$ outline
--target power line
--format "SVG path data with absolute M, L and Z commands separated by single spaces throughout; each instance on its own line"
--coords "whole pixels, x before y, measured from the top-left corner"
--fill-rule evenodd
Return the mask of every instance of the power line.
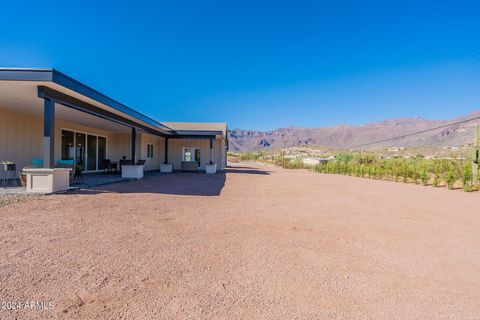
M 371 145 L 394 140 L 401 139 L 418 134 L 419 134 L 440 129 L 448 127 L 455 125 L 464 123 L 479 119 L 480 119 L 480 116 L 472 118 L 471 118 L 460 121 L 459 121 L 436 127 L 415 132 L 406 134 L 404 135 L 393 137 L 367 143 L 353 146 L 352 146 L 347 149 L 353 149 L 357 148 Z

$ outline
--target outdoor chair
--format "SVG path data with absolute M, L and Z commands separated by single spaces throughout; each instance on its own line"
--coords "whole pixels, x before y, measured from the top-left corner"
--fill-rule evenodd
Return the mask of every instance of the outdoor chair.
M 5 162 L 2 162 L 4 174 L 3 178 L 3 182 L 2 184 L 5 188 L 8 186 L 8 182 L 11 181 L 15 181 L 18 187 L 18 183 L 16 175 L 16 164 L 12 162 L 8 161 L 3 161 Z
M 106 172 L 111 173 L 113 171 L 117 172 L 117 163 L 115 162 L 113 162 L 109 159 L 105 159 L 103 160 L 104 168 L 104 173 Z
M 73 180 L 73 184 L 83 184 L 84 182 L 84 178 L 82 172 L 82 170 L 78 169 L 80 170 L 75 170 Z
M 125 165 L 133 165 L 133 161 L 131 160 L 127 160 L 123 159 L 119 161 L 120 171 L 121 173 L 122 169 L 122 166 Z
M 44 160 L 42 159 L 34 158 L 32 159 L 32 163 L 31 167 L 34 168 L 43 168 L 44 166 Z

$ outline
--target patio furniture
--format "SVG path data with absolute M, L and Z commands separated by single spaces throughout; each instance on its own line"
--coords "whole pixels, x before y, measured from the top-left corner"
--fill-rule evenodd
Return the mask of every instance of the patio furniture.
M 81 169 L 77 169 L 79 170 L 75 170 L 73 181 L 73 184 L 82 184 L 84 183 L 84 179 L 83 174 Z
M 70 179 L 69 177 L 72 170 L 71 168 L 25 168 L 24 171 L 27 175 L 26 180 L 26 190 L 27 192 L 48 194 L 53 193 L 67 191 L 70 185 Z
M 34 158 L 33 157 L 32 162 L 31 168 L 43 168 L 44 166 L 44 160 L 42 159 Z
M 131 178 L 140 179 L 144 177 L 144 168 L 145 160 L 138 160 L 136 165 L 132 160 L 120 160 L 121 171 L 123 179 L 124 178 Z
M 17 183 L 17 187 L 18 186 L 16 174 L 16 166 L 14 162 L 8 161 L 3 161 L 2 163 L 4 172 L 3 181 L 2 185 L 6 188 L 8 185 L 9 181 L 14 181 Z
M 140 179 L 144 177 L 144 165 L 123 165 L 122 168 L 122 178 L 127 178 Z
M 182 171 L 197 171 L 198 169 L 198 163 L 195 161 L 182 161 L 181 163 L 181 167 Z
M 160 167 L 160 172 L 165 173 L 171 173 L 173 170 L 173 165 L 168 163 L 166 164 L 161 164 Z
M 66 168 L 71 169 L 70 174 L 70 182 L 73 183 L 74 178 L 76 170 L 75 171 L 74 161 L 73 159 L 70 159 L 66 160 L 58 160 L 56 166 L 56 168 Z
M 117 162 L 114 162 L 109 159 L 105 159 L 103 160 L 104 168 L 104 172 L 111 173 L 114 171 L 117 172 Z
M 215 164 L 207 164 L 206 167 L 206 174 L 215 174 L 217 170 L 217 165 Z
M 27 177 L 27 173 L 23 170 L 30 168 L 28 167 L 24 167 L 23 169 L 19 171 L 19 175 L 20 181 L 22 187 L 26 187 L 27 185 L 27 180 L 26 182 Z
M 119 161 L 120 172 L 122 172 L 122 166 L 127 165 L 133 165 L 133 161 L 131 160 L 130 160 L 123 159 Z

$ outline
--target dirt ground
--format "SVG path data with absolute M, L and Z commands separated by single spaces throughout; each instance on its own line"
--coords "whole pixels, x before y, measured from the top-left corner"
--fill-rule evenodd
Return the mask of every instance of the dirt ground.
M 0 319 L 58 319 L 196 319 L 200 318 L 239 319 L 480 319 L 480 195 L 415 185 L 282 169 L 258 164 L 235 164 L 226 174 L 207 175 L 179 173 L 101 187 L 95 190 L 36 198 L 0 208 L 0 301 L 53 302 L 53 309 L 0 310 Z

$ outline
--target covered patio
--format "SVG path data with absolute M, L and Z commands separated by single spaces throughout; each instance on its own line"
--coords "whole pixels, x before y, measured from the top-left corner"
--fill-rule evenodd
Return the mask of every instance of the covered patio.
M 172 125 L 181 124 L 179 132 L 170 126 L 152 119 L 53 69 L 0 69 L 0 162 L 7 161 L 4 167 L 14 172 L 3 171 L 2 179 L 8 176 L 9 180 L 1 186 L 12 188 L 16 179 L 26 180 L 27 190 L 34 176 L 38 176 L 37 183 L 47 184 L 55 193 L 55 184 L 63 180 L 62 192 L 83 179 L 106 181 L 121 178 L 141 178 L 145 172 L 156 171 L 170 172 L 174 170 L 197 170 L 208 171 L 210 166 L 215 166 L 215 170 L 223 170 L 226 163 L 226 124 L 224 130 L 217 130 L 213 127 L 184 126 L 186 123 L 171 123 Z M 114 179 L 115 174 L 110 173 L 103 175 L 106 170 L 116 172 L 123 171 L 123 175 Z M 17 174 L 24 171 L 29 178 Z M 46 176 L 52 177 L 47 183 Z

